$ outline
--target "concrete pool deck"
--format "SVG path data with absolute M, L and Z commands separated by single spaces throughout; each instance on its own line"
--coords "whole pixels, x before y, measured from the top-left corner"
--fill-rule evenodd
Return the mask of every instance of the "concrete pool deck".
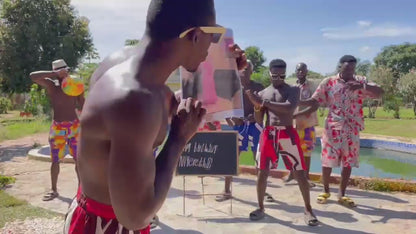
M 297 186 L 293 184 L 284 185 L 280 179 L 269 178 L 268 192 L 272 194 L 277 201 L 272 203 L 265 203 L 267 216 L 263 221 L 251 222 L 247 215 L 257 207 L 255 185 L 257 179 L 253 176 L 244 174 L 233 180 L 233 193 L 235 197 L 232 203 L 233 211 L 230 215 L 230 202 L 215 203 L 213 196 L 205 196 L 205 206 L 201 197 L 202 190 L 201 179 L 197 177 L 186 177 L 186 192 L 194 196 L 186 197 L 185 217 L 183 214 L 183 177 L 175 177 L 167 199 L 162 208 L 158 213 L 161 224 L 151 233 L 187 233 L 191 234 L 208 233 L 317 233 L 415 233 L 414 229 L 416 217 L 416 194 L 396 193 L 386 193 L 367 191 L 352 188 L 348 190 L 348 195 L 352 197 L 358 205 L 355 209 L 349 209 L 337 204 L 335 200 L 337 189 L 332 189 L 333 196 L 326 205 L 319 205 L 315 203 L 316 196 L 320 193 L 322 189 L 319 185 L 311 190 L 312 205 L 322 224 L 315 228 L 306 226 L 303 220 L 303 203 Z M 62 164 L 58 184 L 60 197 L 50 202 L 43 202 L 41 198 L 50 185 L 49 172 L 50 163 L 34 160 L 30 160 L 22 155 L 0 163 L 0 174 L 16 177 L 16 182 L 5 191 L 18 198 L 26 200 L 32 205 L 55 211 L 62 214 L 66 213 L 68 205 L 75 194 L 77 184 L 73 164 Z M 204 177 L 204 188 L 206 195 L 221 192 L 224 184 L 223 179 L 218 177 Z
M 302 215 L 303 204 L 296 184 L 284 185 L 280 179 L 270 178 L 268 191 L 274 196 L 277 202 L 273 203 L 266 203 L 266 218 L 258 222 L 251 222 L 248 218 L 248 214 L 256 208 L 255 177 L 247 174 L 243 174 L 234 180 L 233 187 L 234 197 L 233 204 L 233 213 L 229 214 L 230 202 L 217 203 L 211 195 L 204 198 L 207 204 L 203 205 L 201 196 L 191 196 L 186 198 L 186 216 L 182 217 L 183 201 L 183 177 L 175 177 L 168 198 L 158 214 L 161 225 L 151 233 L 251 233 L 396 233 L 415 233 L 414 228 L 416 220 L 416 194 L 396 192 L 391 193 L 367 191 L 354 188 L 349 189 L 347 194 L 353 198 L 358 205 L 356 209 L 348 209 L 337 204 L 335 199 L 331 198 L 329 203 L 325 205 L 319 205 L 315 203 L 316 196 L 323 190 L 319 185 L 311 190 L 312 205 L 322 225 L 315 228 L 308 227 L 304 224 Z M 30 204 L 64 214 L 67 210 L 68 204 L 76 193 L 76 178 L 73 164 L 62 164 L 58 185 L 60 197 L 50 202 L 41 201 L 44 192 L 48 190 L 50 182 L 49 175 L 50 163 L 46 162 L 28 159 L 27 154 L 35 142 L 42 144 L 47 144 L 47 134 L 36 135 L 17 140 L 2 142 L 0 149 L 0 174 L 16 177 L 16 182 L 5 191 L 16 197 L 28 201 Z M 223 179 L 216 177 L 204 178 L 204 193 L 217 193 L 223 190 Z M 186 177 L 186 192 L 195 195 L 200 195 L 202 190 L 200 177 Z M 334 198 L 337 192 L 336 185 L 331 185 Z M 46 233 L 59 233 L 63 230 L 59 227 L 56 232 Z M 63 223 L 58 219 L 58 226 Z

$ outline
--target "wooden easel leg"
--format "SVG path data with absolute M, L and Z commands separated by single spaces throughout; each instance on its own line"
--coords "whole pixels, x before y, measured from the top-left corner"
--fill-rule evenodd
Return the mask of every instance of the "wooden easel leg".
M 203 204 L 204 206 L 205 204 L 205 200 L 204 189 L 204 185 L 203 178 L 205 177 L 201 177 L 202 192 Z
M 185 216 L 185 197 L 186 193 L 185 186 L 185 176 L 183 176 L 183 216 Z
M 231 181 L 230 185 L 231 189 L 231 193 L 230 206 L 230 214 L 232 214 L 232 208 L 233 194 L 233 186 L 232 188 L 233 181 Z

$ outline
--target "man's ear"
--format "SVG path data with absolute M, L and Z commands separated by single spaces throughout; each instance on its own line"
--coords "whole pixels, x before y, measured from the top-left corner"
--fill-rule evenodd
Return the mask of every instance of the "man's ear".
M 202 34 L 202 31 L 198 28 L 196 28 L 196 29 L 192 31 L 191 35 L 191 39 L 194 44 L 198 43 Z

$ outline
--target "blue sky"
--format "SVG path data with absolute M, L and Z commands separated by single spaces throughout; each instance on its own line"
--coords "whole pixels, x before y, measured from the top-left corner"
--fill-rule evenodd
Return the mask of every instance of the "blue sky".
M 307 63 L 310 69 L 324 74 L 333 72 L 339 58 L 345 54 L 351 54 L 363 60 L 372 60 L 381 50 L 385 46 L 407 42 L 416 43 L 416 1 L 410 0 L 360 0 L 341 1 L 337 0 L 215 0 L 217 15 L 217 23 L 233 29 L 236 42 L 243 48 L 252 45 L 260 47 L 268 61 L 275 58 L 283 58 L 288 64 L 288 74 L 293 73 L 296 63 L 303 62 Z M 123 46 L 125 39 L 140 38 L 144 31 L 146 11 L 150 0 L 71 0 L 80 15 L 90 18 L 90 29 L 96 46 L 102 59 Z

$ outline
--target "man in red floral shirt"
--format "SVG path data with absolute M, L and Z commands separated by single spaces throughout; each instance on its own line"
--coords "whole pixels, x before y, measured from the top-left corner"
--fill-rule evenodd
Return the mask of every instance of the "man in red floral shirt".
M 354 208 L 355 204 L 351 198 L 345 196 L 345 192 L 351 173 L 351 168 L 359 166 L 360 133 L 364 128 L 364 122 L 362 106 L 364 98 L 368 97 L 375 98 L 380 98 L 384 91 L 377 85 L 368 83 L 366 77 L 355 76 L 355 70 L 357 61 L 356 58 L 350 55 L 344 55 L 339 62 L 339 72 L 337 75 L 324 79 L 310 99 L 300 102 L 300 105 L 310 106 L 301 112 L 307 114 L 317 110 L 320 105 L 325 106 L 330 110 L 325 121 L 325 130 L 322 137 L 322 165 L 324 192 L 319 195 L 317 199 L 318 203 L 324 204 L 330 196 L 329 185 L 330 176 L 333 168 L 342 166 L 341 180 L 338 198 L 338 202 L 343 205 Z

